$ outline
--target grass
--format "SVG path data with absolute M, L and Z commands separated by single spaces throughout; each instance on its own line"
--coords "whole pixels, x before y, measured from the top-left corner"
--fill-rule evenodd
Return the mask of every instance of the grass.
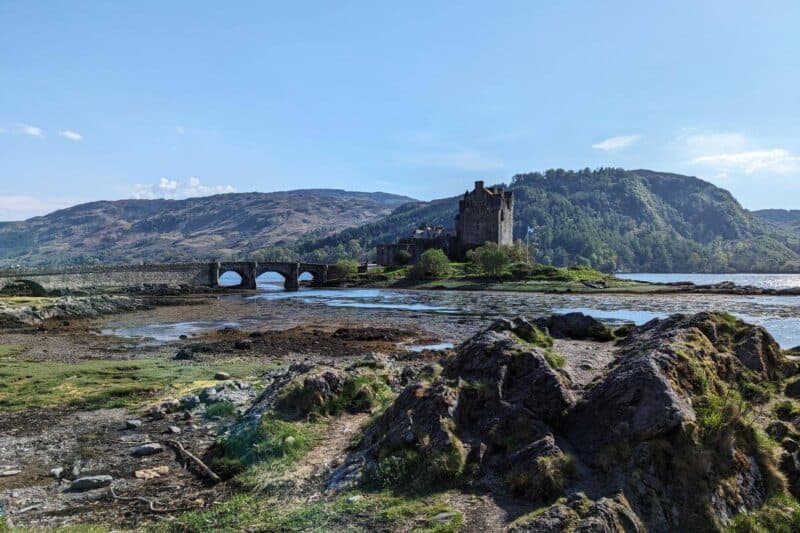
M 780 420 L 790 420 L 800 415 L 800 403 L 790 399 L 786 399 L 776 403 L 773 407 L 773 412 Z
M 25 349 L 22 345 L 0 345 L 0 360 L 4 359 L 15 358 L 23 353 Z
M 219 440 L 219 455 L 212 460 L 212 466 L 222 474 L 235 475 L 250 469 L 245 477 L 257 485 L 257 480 L 265 475 L 285 470 L 310 450 L 317 436 L 319 425 L 305 422 L 291 422 L 283 420 L 275 415 L 263 416 L 258 426 L 243 429 L 237 433 L 233 433 Z
M 8 307 L 14 308 L 27 307 L 46 307 L 51 305 L 58 301 L 58 298 L 50 297 L 20 296 L 0 296 L 0 305 L 4 304 Z
M 288 416 L 299 419 L 304 418 L 313 413 L 323 416 L 334 416 L 346 412 L 373 412 L 386 406 L 393 399 L 394 395 L 388 383 L 388 374 L 377 369 L 372 369 L 366 366 L 357 366 L 358 374 L 345 377 L 341 390 L 336 391 L 330 398 L 325 399 L 315 390 L 306 386 L 306 377 L 297 380 L 282 391 L 276 406 L 278 411 Z
M 506 481 L 512 493 L 543 502 L 550 502 L 563 495 L 563 490 L 575 470 L 574 459 L 569 453 L 556 455 L 537 457 L 532 463 L 521 468 L 516 468 L 507 475 Z
M 219 417 L 225 418 L 233 416 L 236 412 L 236 405 L 229 401 L 224 401 L 222 402 L 214 403 L 207 408 L 205 414 L 206 418 Z
M 0 361 L 0 410 L 11 411 L 69 405 L 89 409 L 121 407 L 138 407 L 168 395 L 176 396 L 214 384 L 213 377 L 216 371 L 223 370 L 235 378 L 241 379 L 265 369 L 263 364 L 246 360 L 232 360 L 209 367 L 202 365 L 189 365 L 164 359 L 114 360 L 96 360 L 73 363 L 41 362 L 7 359 Z
M 800 503 L 790 496 L 777 496 L 770 499 L 757 511 L 751 514 L 742 513 L 734 517 L 728 530 L 734 533 L 792 533 L 800 531 Z
M 366 493 L 360 499 L 350 500 L 350 495 L 342 495 L 330 501 L 315 502 L 292 506 L 282 505 L 256 494 L 239 495 L 206 511 L 186 513 L 170 523 L 162 523 L 155 526 L 157 531 L 178 532 L 220 531 L 227 532 L 246 530 L 295 532 L 364 531 L 411 530 L 422 533 L 449 533 L 457 531 L 463 522 L 463 516 L 441 501 L 441 497 L 401 497 L 390 492 Z M 449 520 L 441 522 L 435 518 L 442 513 L 454 513 Z
M 386 267 L 368 274 L 361 274 L 358 279 L 363 283 L 423 289 L 515 291 L 528 292 L 631 292 L 635 293 L 674 292 L 679 288 L 619 279 L 587 267 L 571 267 L 567 268 L 536 264 L 527 265 L 523 264 L 514 266 L 506 275 L 495 278 L 489 278 L 477 275 L 472 263 L 450 263 L 450 275 L 445 278 L 414 281 L 407 279 L 409 267 Z M 594 289 L 586 286 L 583 282 L 606 281 L 607 288 Z

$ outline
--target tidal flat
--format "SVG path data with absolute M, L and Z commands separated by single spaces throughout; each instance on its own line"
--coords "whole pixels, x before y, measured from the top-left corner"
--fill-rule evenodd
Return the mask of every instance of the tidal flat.
M 568 427 L 585 413 L 585 400 L 650 333 L 630 334 L 628 323 L 642 324 L 679 313 L 700 318 L 658 326 L 669 337 L 689 335 L 679 349 L 669 343 L 669 353 L 735 353 L 761 330 L 738 325 L 737 317 L 763 326 L 778 341 L 770 355 L 784 360 L 748 374 L 748 382 L 730 384 L 721 369 L 689 362 L 691 394 L 725 398 L 725 389 L 769 414 L 783 401 L 793 413 L 794 400 L 783 395 L 784 384 L 792 382 L 800 299 L 779 296 L 554 294 L 368 289 L 303 289 L 294 293 L 263 285 L 260 291 L 189 295 L 159 302 L 143 301 L 87 316 L 52 317 L 0 329 L 0 524 L 7 529 L 127 530 L 178 531 L 300 530 L 536 531 L 526 525 L 560 505 L 580 523 L 602 504 L 658 531 L 641 511 L 642 502 L 605 502 L 617 489 L 601 481 L 606 456 L 627 462 L 625 450 L 589 450 Z M 554 412 L 539 413 L 519 427 L 485 427 L 491 416 L 477 405 L 490 405 L 499 382 L 511 393 L 564 403 Z M 539 451 L 538 470 L 512 476 L 521 464 L 498 462 L 498 452 L 511 456 L 529 445 L 545 446 L 550 434 L 554 440 Z M 553 314 L 601 318 L 570 329 L 543 318 Z M 550 384 L 497 372 L 515 360 L 523 376 L 540 367 Z M 416 413 L 407 440 L 392 441 L 393 431 L 405 424 L 400 412 Z M 727 407 L 708 407 L 713 411 L 686 411 L 685 423 L 718 413 L 725 421 Z M 474 403 L 480 425 L 461 419 L 456 406 Z M 706 324 L 733 328 L 732 336 L 710 341 Z M 451 407 L 430 419 L 433 399 Z M 528 317 L 530 326 L 501 322 L 499 318 Z M 775 420 L 771 415 L 757 422 L 762 435 Z M 789 427 L 787 437 L 773 438 L 775 447 L 798 431 Z M 702 314 L 712 310 L 725 312 L 724 318 Z M 581 493 L 580 506 L 568 498 Z M 418 472 L 436 472 L 430 480 Z

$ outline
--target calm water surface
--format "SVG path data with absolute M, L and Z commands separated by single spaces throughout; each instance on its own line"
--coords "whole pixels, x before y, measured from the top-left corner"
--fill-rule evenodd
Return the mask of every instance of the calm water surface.
M 800 287 L 800 274 L 749 274 L 745 273 L 731 274 L 674 273 L 621 273 L 616 275 L 618 278 L 658 283 L 683 282 L 687 281 L 700 285 L 712 284 L 727 281 L 732 281 L 738 285 L 777 289 Z

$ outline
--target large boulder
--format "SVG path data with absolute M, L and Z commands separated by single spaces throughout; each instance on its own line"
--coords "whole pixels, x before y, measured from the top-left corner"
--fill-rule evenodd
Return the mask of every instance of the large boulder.
M 610 328 L 598 320 L 592 317 L 579 312 L 575 312 L 564 314 L 554 314 L 549 317 L 543 317 L 536 320 L 536 324 L 540 327 L 546 329 L 551 336 L 555 338 L 588 339 L 602 342 L 613 340 L 614 336 Z

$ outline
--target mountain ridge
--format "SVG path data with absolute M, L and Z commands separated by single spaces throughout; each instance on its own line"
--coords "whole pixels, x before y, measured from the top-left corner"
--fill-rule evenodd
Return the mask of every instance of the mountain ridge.
M 408 197 L 380 192 L 372 193 L 345 191 L 341 189 L 302 189 L 269 193 L 232 193 L 185 199 L 133 199 L 88 202 L 22 221 L 0 223 L 0 265 L 41 265 L 173 261 L 207 259 L 253 253 L 269 245 L 292 243 L 304 234 L 323 236 L 345 228 L 359 225 L 389 214 L 395 207 L 414 200 Z

